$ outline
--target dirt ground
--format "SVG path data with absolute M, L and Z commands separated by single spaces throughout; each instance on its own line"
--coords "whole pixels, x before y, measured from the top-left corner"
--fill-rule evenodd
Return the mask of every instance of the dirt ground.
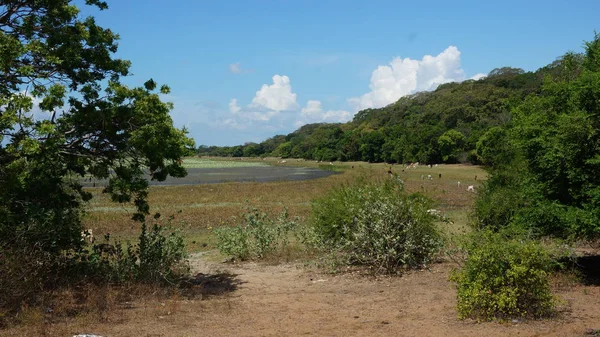
M 178 297 L 158 302 L 127 303 L 119 310 L 113 310 L 103 323 L 75 319 L 43 327 L 46 336 L 71 336 L 78 333 L 96 334 L 107 337 L 112 336 L 177 337 L 186 336 L 448 336 L 585 336 L 588 329 L 600 329 L 600 287 L 578 285 L 556 286 L 555 292 L 562 301 L 559 317 L 551 320 L 477 323 L 457 319 L 455 308 L 455 289 L 447 277 L 455 265 L 449 262 L 434 264 L 430 270 L 412 272 L 400 277 L 371 277 L 349 273 L 337 274 L 326 274 L 301 265 L 289 264 L 276 265 L 207 263 L 200 255 L 191 259 L 198 283 L 204 295 L 193 299 Z M 23 336 L 23 331 L 13 330 L 6 336 Z

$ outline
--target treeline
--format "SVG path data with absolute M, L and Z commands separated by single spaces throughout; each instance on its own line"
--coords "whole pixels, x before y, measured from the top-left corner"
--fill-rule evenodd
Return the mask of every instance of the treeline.
M 540 95 L 544 82 L 572 78 L 577 75 L 573 67 L 567 67 L 566 62 L 582 63 L 583 55 L 572 55 L 567 59 L 561 57 L 551 64 L 534 72 L 526 72 L 522 69 L 506 67 L 495 69 L 482 79 L 440 85 L 435 91 L 419 93 L 401 98 L 395 103 L 379 109 L 369 109 L 358 112 L 352 121 L 344 124 L 308 124 L 287 135 L 278 135 L 259 143 L 247 143 L 243 145 L 223 147 L 213 146 L 199 146 L 198 155 L 233 157 L 251 157 L 270 156 L 299 158 L 328 161 L 358 161 L 400 163 L 405 162 L 444 163 L 466 162 L 479 163 L 475 145 L 490 128 L 503 126 L 513 118 L 511 111 L 530 95 Z
M 475 213 L 478 227 L 496 229 L 509 228 L 524 229 L 535 235 L 574 238 L 596 238 L 600 236 L 600 144 L 600 35 L 596 34 L 593 41 L 586 43 L 584 55 L 567 54 L 562 59 L 560 68 L 564 70 L 562 75 L 544 81 L 539 92 L 520 101 L 512 110 L 512 119 L 504 125 L 491 128 L 480 138 L 476 148 L 479 157 L 492 175 L 476 201 Z

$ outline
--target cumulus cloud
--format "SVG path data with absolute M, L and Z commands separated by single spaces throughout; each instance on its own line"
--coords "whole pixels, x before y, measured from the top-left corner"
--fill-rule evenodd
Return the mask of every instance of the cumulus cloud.
M 229 103 L 229 110 L 232 114 L 236 114 L 242 109 L 238 106 L 237 99 L 233 98 L 235 99 L 231 99 Z
M 420 60 L 396 57 L 387 65 L 380 66 L 372 72 L 370 87 L 371 91 L 361 96 L 349 99 L 349 103 L 357 110 L 382 107 L 394 102 L 403 96 L 420 91 L 435 89 L 439 85 L 445 83 L 465 80 L 465 75 L 460 66 L 460 52 L 455 46 L 451 46 L 436 56 L 426 55 Z
M 475 75 L 470 78 L 470 79 L 475 80 L 477 80 L 487 77 L 487 74 L 481 73 L 479 73 Z
M 289 110 L 293 110 L 297 108 L 296 98 L 296 94 L 292 92 L 289 76 L 274 75 L 272 79 L 274 84 L 270 85 L 264 84 L 260 90 L 256 92 L 256 94 L 252 101 L 251 106 L 262 107 L 279 112 Z
M 300 126 L 308 123 L 327 122 L 337 123 L 345 122 L 349 121 L 352 117 L 352 113 L 342 110 L 329 110 L 325 111 L 323 110 L 321 102 L 317 100 L 309 100 L 304 108 L 301 109 L 300 119 L 296 121 L 295 125 Z
M 296 100 L 297 94 L 293 93 L 289 77 L 285 76 L 276 75 L 272 76 L 273 84 L 264 84 L 256 93 L 251 103 L 244 107 L 239 107 L 237 99 L 231 99 L 229 103 L 229 111 L 239 118 L 254 121 L 268 122 L 275 117 L 280 115 L 281 112 L 292 111 L 297 111 L 298 107 Z

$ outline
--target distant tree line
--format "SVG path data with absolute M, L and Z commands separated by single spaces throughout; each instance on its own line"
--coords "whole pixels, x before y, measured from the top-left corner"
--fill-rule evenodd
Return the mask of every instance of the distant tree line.
M 543 83 L 549 80 L 576 77 L 577 67 L 565 68 L 565 62 L 582 62 L 582 55 L 570 55 L 569 59 L 562 57 L 553 63 L 534 72 L 526 72 L 522 69 L 506 67 L 494 69 L 484 79 L 442 84 L 435 91 L 417 93 L 400 99 L 394 103 L 380 109 L 368 109 L 358 112 L 352 121 L 342 124 L 308 124 L 287 135 L 278 135 L 259 143 L 248 143 L 236 146 L 200 146 L 197 150 L 197 155 L 231 157 L 256 157 L 267 156 L 288 157 L 327 161 L 355 161 L 401 163 L 412 162 L 434 163 L 481 162 L 477 153 L 477 144 L 485 133 L 492 128 L 505 126 L 512 118 L 512 109 L 520 104 L 528 95 L 541 95 Z

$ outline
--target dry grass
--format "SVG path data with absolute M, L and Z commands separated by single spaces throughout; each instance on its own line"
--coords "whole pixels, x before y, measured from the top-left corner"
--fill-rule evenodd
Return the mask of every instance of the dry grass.
M 416 169 L 403 169 L 400 165 L 370 164 L 357 162 L 335 163 L 335 167 L 344 167 L 346 171 L 324 178 L 302 181 L 283 181 L 263 183 L 254 182 L 213 184 L 188 186 L 151 187 L 149 199 L 152 213 L 159 212 L 164 217 L 175 215 L 171 224 L 181 229 L 185 236 L 189 251 L 201 251 L 215 248 L 210 229 L 223 224 L 240 215 L 248 203 L 270 214 L 277 215 L 286 207 L 293 218 L 297 216 L 303 221 L 309 217 L 311 200 L 322 195 L 335 186 L 352 182 L 361 175 L 374 179 L 387 179 L 389 167 L 405 181 L 406 190 L 410 192 L 422 192 L 437 201 L 440 208 L 452 218 L 457 228 L 461 229 L 466 226 L 466 210 L 472 203 L 474 194 L 466 191 L 468 185 L 478 186 L 485 177 L 485 172 L 477 166 L 453 165 L 442 165 L 431 168 L 423 166 Z M 84 220 L 84 228 L 91 228 L 98 239 L 108 232 L 114 238 L 129 240 L 135 239 L 139 232 L 139 224 L 130 219 L 134 208 L 112 203 L 107 195 L 102 194 L 100 189 L 91 189 L 94 196 Z M 322 162 L 289 160 L 287 164 L 279 164 L 272 158 L 264 161 L 276 165 L 318 167 Z M 421 180 L 421 175 L 426 176 L 432 174 L 433 180 Z M 461 181 L 461 188 L 457 186 L 457 181 Z
M 302 222 L 309 217 L 311 199 L 321 196 L 333 187 L 354 182 L 360 175 L 373 179 L 388 179 L 389 164 L 336 163 L 336 167 L 346 168 L 343 172 L 319 179 L 303 181 L 283 181 L 264 183 L 248 182 L 185 186 L 151 187 L 149 199 L 152 213 L 159 212 L 164 219 L 174 214 L 172 224 L 182 230 L 189 253 L 208 251 L 207 259 L 216 261 L 223 258 L 214 252 L 215 244 L 211 229 L 231 221 L 232 217 L 239 216 L 244 210 L 245 204 L 249 203 L 272 215 L 277 215 L 286 207 L 292 217 L 299 216 Z M 200 283 L 187 289 L 167 290 L 139 285 L 122 287 L 89 285 L 82 288 L 64 289 L 54 295 L 54 300 L 49 302 L 47 308 L 24 308 L 17 320 L 21 323 L 13 330 L 4 330 L 10 336 L 65 336 L 83 332 L 94 333 L 94 327 L 107 322 L 118 324 L 124 320 L 135 321 L 152 319 L 165 321 L 165 325 L 174 320 L 184 324 L 172 316 L 181 311 L 183 317 L 189 314 L 185 311 L 199 308 L 197 303 L 191 307 L 188 302 L 197 294 L 207 294 L 205 288 L 210 280 L 200 279 Z M 441 209 L 455 221 L 450 231 L 456 231 L 466 228 L 466 211 L 472 203 L 474 194 L 466 191 L 466 185 L 477 185 L 486 174 L 477 166 L 445 165 L 433 168 L 423 167 L 402 171 L 402 167 L 395 165 L 390 169 L 405 181 L 406 190 L 410 192 L 420 191 L 435 199 Z M 119 205 L 114 203 L 98 188 L 91 188 L 94 198 L 89 204 L 83 226 L 92 229 L 97 239 L 108 233 L 115 239 L 136 241 L 141 226 L 130 219 L 133 209 L 130 205 Z M 310 258 L 311 253 L 296 245 L 291 246 L 266 260 L 267 265 Z M 226 297 L 221 300 L 212 300 L 208 310 L 212 312 L 222 310 L 225 314 L 230 308 Z M 323 163 L 290 160 L 285 164 L 278 164 L 272 159 L 265 161 L 275 165 L 293 165 L 317 167 Z M 421 180 L 421 175 L 433 175 L 433 180 Z M 87 331 L 73 331 L 74 327 L 86 327 Z M 459 179 L 463 188 L 456 187 Z M 475 174 L 480 178 L 474 181 Z

